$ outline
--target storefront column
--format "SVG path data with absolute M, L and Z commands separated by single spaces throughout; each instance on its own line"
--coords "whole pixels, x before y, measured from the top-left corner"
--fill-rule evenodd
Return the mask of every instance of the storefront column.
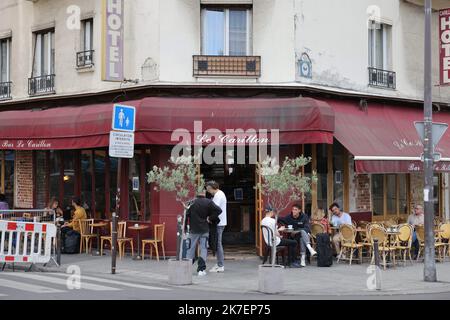
M 443 200 L 444 210 L 444 216 L 446 221 L 449 220 L 450 220 L 450 209 L 449 211 L 450 203 L 449 184 L 449 173 L 445 173 L 444 175 L 443 173 L 443 181 L 444 179 L 443 186 L 443 190 L 444 196 L 443 195 L 444 202 Z
M 317 183 L 313 183 L 312 186 L 312 195 L 311 193 L 312 198 L 311 213 L 312 215 L 317 209 L 317 192 L 318 188 Z M 311 159 L 312 157 L 312 172 L 317 172 L 317 146 L 316 144 L 312 144 L 311 146 L 312 154 Z
M 327 199 L 328 207 L 334 200 L 334 182 L 333 161 L 333 145 L 331 144 L 327 146 Z M 327 212 L 328 208 L 322 208 Z

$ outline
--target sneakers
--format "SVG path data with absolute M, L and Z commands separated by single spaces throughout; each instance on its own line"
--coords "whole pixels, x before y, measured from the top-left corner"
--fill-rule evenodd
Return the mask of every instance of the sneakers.
M 300 268 L 301 266 L 297 261 L 290 264 L 291 269 L 292 268 Z
M 207 275 L 206 271 L 199 271 L 198 274 L 198 276 L 206 276 Z
M 310 253 L 310 256 L 313 257 L 318 253 L 311 247 L 312 246 L 308 244 L 307 247 Z
M 306 265 L 306 259 L 305 255 L 302 255 L 301 258 L 300 266 L 303 267 L 307 266 Z
M 224 266 L 218 267 L 220 266 L 216 265 L 214 267 L 209 270 L 209 272 L 214 273 L 219 273 L 224 272 Z

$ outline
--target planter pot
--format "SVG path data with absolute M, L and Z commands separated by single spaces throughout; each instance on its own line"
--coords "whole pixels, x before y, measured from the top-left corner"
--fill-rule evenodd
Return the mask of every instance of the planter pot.
M 193 269 L 192 264 L 192 260 L 185 259 L 181 260 L 170 259 L 168 262 L 168 276 L 169 284 L 176 285 L 188 285 L 192 284 L 192 271 Z
M 272 267 L 271 265 L 260 265 L 258 272 L 258 291 L 268 294 L 273 294 L 280 293 L 284 291 L 284 267 L 280 265 L 276 265 Z

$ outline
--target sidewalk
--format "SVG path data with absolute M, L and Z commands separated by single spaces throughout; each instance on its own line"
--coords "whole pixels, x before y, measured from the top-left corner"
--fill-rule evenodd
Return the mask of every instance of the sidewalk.
M 402 265 L 382 271 L 382 291 L 369 290 L 367 284 L 372 274 L 367 263 L 361 265 L 355 264 L 351 266 L 343 262 L 338 264 L 334 263 L 331 268 L 318 268 L 313 260 L 313 265 L 308 265 L 302 269 L 285 269 L 285 291 L 282 295 L 306 295 L 310 296 L 333 295 L 339 296 L 352 295 L 377 295 L 412 294 L 450 292 L 450 262 L 437 263 L 438 283 L 428 283 L 423 281 L 423 263 L 418 263 Z M 51 272 L 66 272 L 68 265 L 78 265 L 81 270 L 81 276 L 85 275 L 126 280 L 144 284 L 168 286 L 167 261 L 158 262 L 155 260 L 135 261 L 128 257 L 121 260 L 117 259 L 116 274 L 111 275 L 111 259 L 109 255 L 101 257 L 94 257 L 90 255 L 83 254 L 79 255 L 62 255 L 63 264 L 60 268 L 48 266 L 39 268 L 40 271 Z M 193 290 L 203 290 L 215 292 L 227 292 L 252 293 L 257 292 L 258 281 L 257 270 L 261 260 L 254 256 L 249 256 L 225 261 L 225 273 L 209 273 L 204 277 L 193 276 L 193 285 L 188 287 Z M 215 259 L 207 260 L 208 269 L 214 265 Z

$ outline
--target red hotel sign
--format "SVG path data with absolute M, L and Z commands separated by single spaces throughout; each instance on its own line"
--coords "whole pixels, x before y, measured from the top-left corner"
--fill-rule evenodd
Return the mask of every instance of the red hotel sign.
M 439 23 L 440 33 L 439 31 L 440 39 L 440 85 L 450 85 L 450 8 L 446 9 L 440 11 L 439 16 Z

